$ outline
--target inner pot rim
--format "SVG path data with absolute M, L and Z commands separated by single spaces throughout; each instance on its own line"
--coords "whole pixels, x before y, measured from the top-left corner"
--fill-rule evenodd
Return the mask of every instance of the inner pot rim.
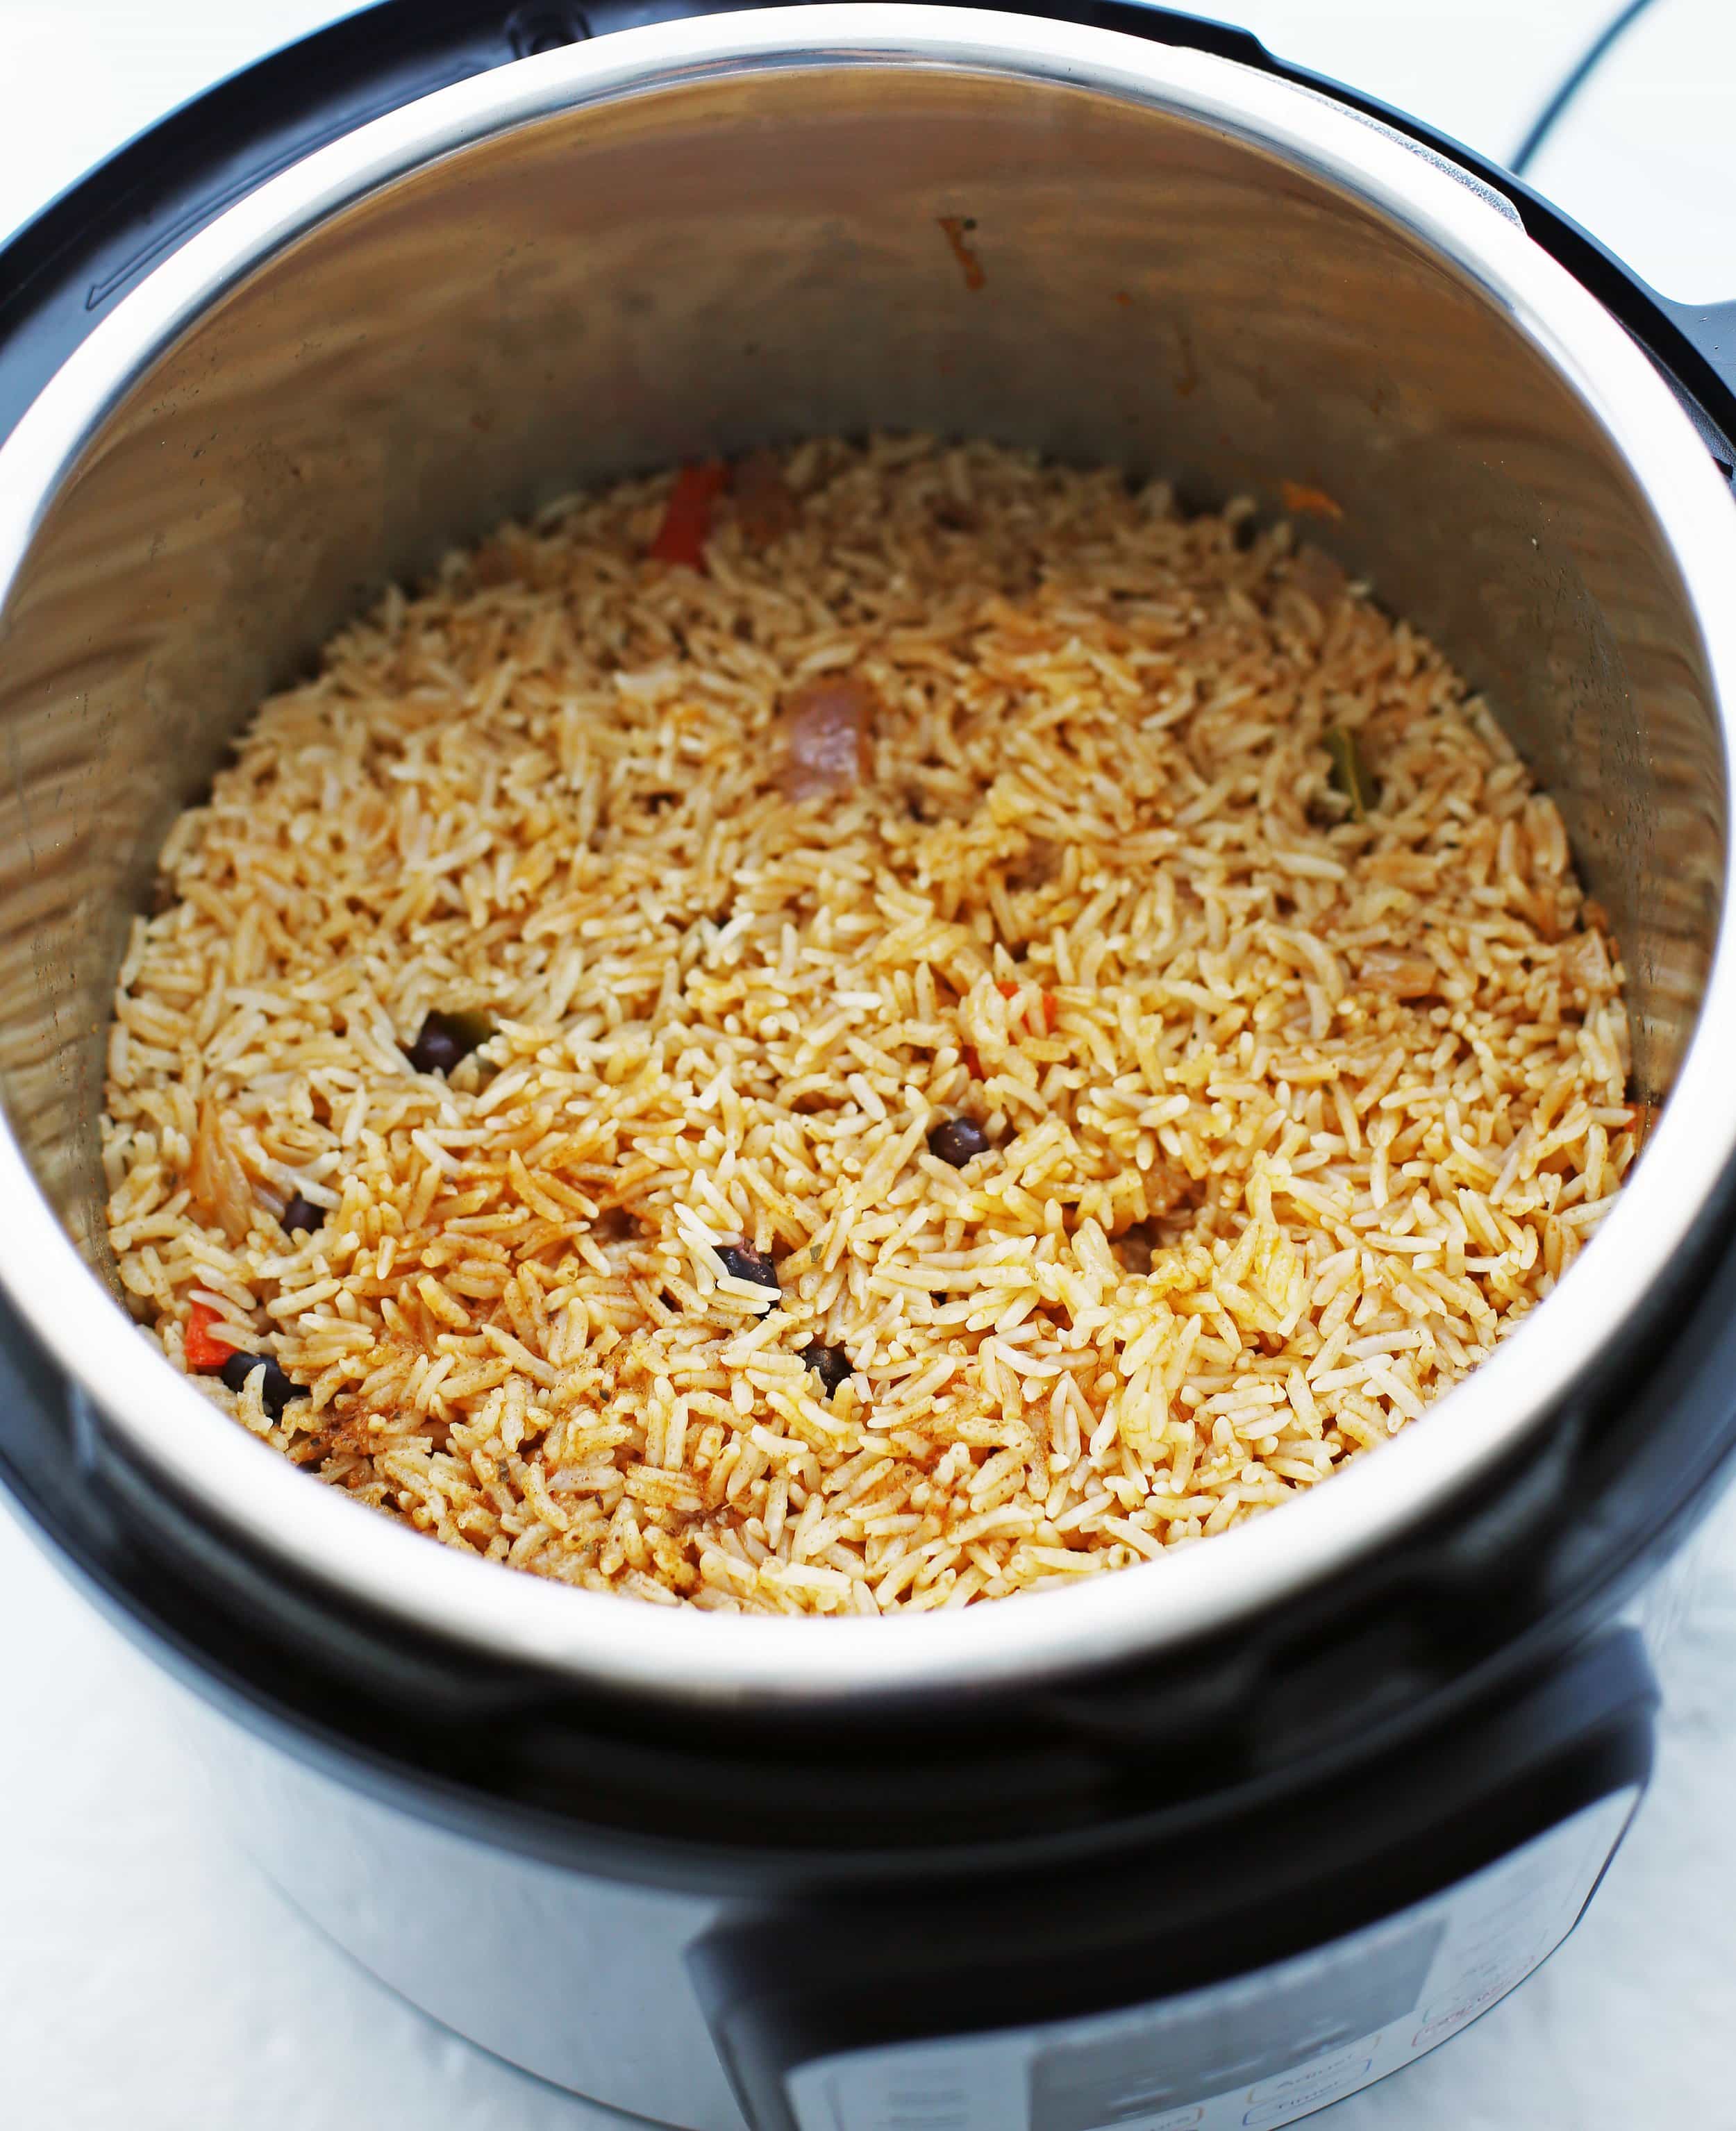
M 1658 1283 L 1736 1155 L 1736 1118 L 1715 1060 L 1736 1046 L 1736 955 L 1724 912 L 1701 1010 L 1674 1089 L 1633 1179 L 1560 1289 L 1474 1374 L 1374 1457 L 1360 1456 L 1326 1486 L 1211 1540 L 1067 1589 L 914 1618 L 719 1616 L 562 1587 L 457 1553 L 321 1486 L 233 1425 L 151 1347 L 75 1249 L 41 1192 L 10 1130 L 0 1125 L 0 1284 L 117 1443 L 244 1543 L 376 1610 L 498 1658 L 624 1692 L 741 1707 L 1000 1688 L 1158 1654 L 1277 1603 L 1398 1538 L 1544 1426 Z M 10 587 L 41 517 L 131 389 L 233 289 L 297 239 L 371 194 L 463 148 L 561 114 L 711 80 L 813 68 L 917 66 L 1115 98 L 1225 135 L 1297 168 L 1405 233 L 1504 316 L 1590 411 L 1652 506 L 1696 622 L 1717 694 L 1729 788 L 1736 620 L 1719 596 L 1736 578 L 1736 516 L 1698 436 L 1643 354 L 1587 292 L 1488 201 L 1396 137 L 1320 96 L 1204 54 L 1040 19 L 933 7 L 840 5 L 745 13 L 621 32 L 465 81 L 367 125 L 261 185 L 156 269 L 91 333 L 0 448 L 0 596 Z

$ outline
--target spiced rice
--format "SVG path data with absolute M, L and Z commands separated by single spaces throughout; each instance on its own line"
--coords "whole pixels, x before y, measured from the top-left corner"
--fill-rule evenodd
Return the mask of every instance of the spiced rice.
M 515 524 L 334 638 L 314 680 L 273 698 L 162 854 L 165 907 L 137 924 L 120 977 L 107 1089 L 110 1233 L 124 1284 L 169 1356 L 269 1353 L 303 1397 L 196 1379 L 239 1422 L 332 1484 L 458 1547 L 572 1583 L 716 1608 L 833 1613 L 955 1606 L 1129 1565 L 1281 1504 L 1415 1420 L 1547 1295 L 1608 1208 L 1636 1148 L 1618 968 L 1574 878 L 1560 817 L 1438 652 L 1282 526 L 1256 532 L 1249 506 L 1188 520 L 1164 492 L 992 448 L 905 439 L 808 444 L 714 500 L 703 569 L 655 560 L 670 479 L 634 481 Z M 803 780 L 801 720 L 824 682 L 859 716 L 846 763 Z M 482 1015 L 496 1032 L 443 1073 L 409 1061 L 428 1014 Z M 988 1145 L 956 1166 L 929 1135 L 962 1118 Z M 730 1247 L 771 1259 L 778 1291 L 727 1270 Z

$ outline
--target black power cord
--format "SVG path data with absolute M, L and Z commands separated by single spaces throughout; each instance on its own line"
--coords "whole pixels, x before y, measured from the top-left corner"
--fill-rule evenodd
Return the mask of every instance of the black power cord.
M 1514 174 L 1523 175 L 1566 109 L 1619 39 L 1646 11 L 1652 0 L 1629 0 L 1589 46 L 1537 117 L 1509 165 Z

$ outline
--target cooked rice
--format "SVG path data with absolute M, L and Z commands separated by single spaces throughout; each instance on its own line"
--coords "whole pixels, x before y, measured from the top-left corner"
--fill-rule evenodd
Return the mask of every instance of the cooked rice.
M 256 1372 L 239 1398 L 203 1376 L 209 1396 L 299 1463 L 452 1545 L 575 1584 L 721 1609 L 861 1613 L 958 1605 L 1129 1565 L 1281 1504 L 1392 1435 L 1486 1356 L 1568 1269 L 1636 1152 L 1619 970 L 1574 878 L 1560 816 L 1437 650 L 1246 505 L 1185 520 L 1166 493 L 983 446 L 809 443 L 784 462 L 798 520 L 757 543 L 740 500 L 718 502 L 704 573 L 647 560 L 668 478 L 563 500 L 338 635 L 314 680 L 275 697 L 162 855 L 168 907 L 137 924 L 120 977 L 107 1093 L 111 1235 L 122 1281 L 177 1365 L 193 1302 L 312 1393 L 270 1419 Z M 870 776 L 842 796 L 792 804 L 779 785 L 790 700 L 818 675 L 850 675 L 874 693 Z M 445 1079 L 411 1070 L 404 1053 L 429 1009 L 486 1009 L 500 1032 Z M 1379 794 L 1363 822 L 1331 783 L 1328 728 L 1354 730 Z M 984 1127 L 991 1151 L 958 1170 L 928 1152 L 930 1128 L 957 1113 Z M 722 1268 L 729 1243 L 778 1258 L 782 1306 Z M 832 1397 L 800 1355 L 814 1339 L 845 1348 L 854 1372 Z M 292 1192 L 328 1210 L 316 1233 L 286 1235 L 276 1217 Z

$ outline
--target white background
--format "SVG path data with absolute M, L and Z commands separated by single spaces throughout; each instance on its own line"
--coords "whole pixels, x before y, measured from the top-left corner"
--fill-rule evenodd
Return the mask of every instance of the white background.
M 26 2131 L 595 2131 L 624 2120 L 542 2088 L 440 2033 L 359 1972 L 279 1901 L 213 1827 L 178 1733 L 176 1702 L 149 1664 L 69 1590 L 3 1511 L 0 1519 L 0 2127 Z M 1695 1554 L 1695 1598 L 1663 1666 L 1668 1707 L 1653 1793 L 1584 1926 L 1537 1977 L 1441 2052 L 1310 2123 L 1347 2131 L 1736 2131 L 1730 2032 L 1736 2002 L 1736 1503 L 1719 1511 Z M 1531 176 L 1667 293 L 1688 299 L 1736 299 L 1736 0 L 1657 0 L 1565 119 Z M 345 11 L 305 0 L 0 0 L 0 236 L 123 139 L 236 66 Z M 1202 0 L 1201 11 L 1248 24 L 1276 50 L 1363 86 L 1504 158 L 1616 0 Z

